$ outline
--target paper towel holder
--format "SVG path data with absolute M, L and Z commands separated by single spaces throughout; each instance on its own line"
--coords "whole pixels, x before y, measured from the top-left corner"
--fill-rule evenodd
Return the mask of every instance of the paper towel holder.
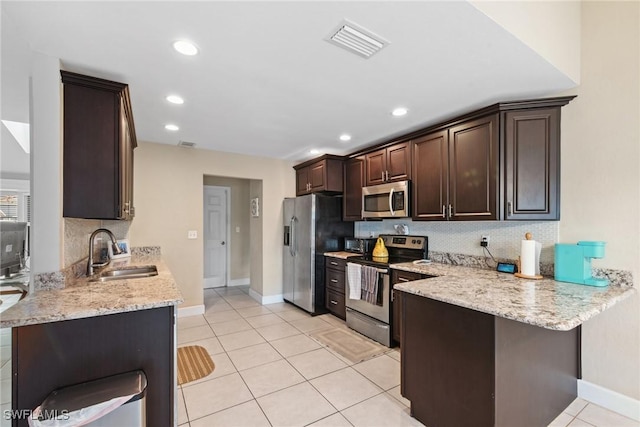
M 517 264 L 518 270 L 520 272 L 514 273 L 514 276 L 519 278 L 533 280 L 539 280 L 543 279 L 543 276 L 539 275 L 532 275 L 534 276 L 526 275 L 521 273 L 521 258 L 522 257 L 518 256 Z M 527 240 L 531 240 L 532 238 L 532 234 L 528 231 L 525 235 L 525 239 Z

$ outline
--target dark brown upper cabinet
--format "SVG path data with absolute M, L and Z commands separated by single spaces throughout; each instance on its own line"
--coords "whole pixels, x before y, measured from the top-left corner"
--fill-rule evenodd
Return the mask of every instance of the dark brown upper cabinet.
M 362 187 L 364 186 L 365 172 L 365 163 L 364 156 L 354 158 L 350 159 L 345 162 L 344 171 L 343 215 L 343 221 L 358 221 L 362 219 Z
M 412 192 L 413 202 L 413 219 L 420 219 L 445 220 L 447 216 L 449 177 L 449 164 L 448 160 L 449 134 L 448 130 L 443 130 L 419 138 L 413 141 L 412 171 L 413 181 Z
M 365 169 L 366 177 L 365 182 L 366 186 L 381 184 L 387 182 L 407 180 L 411 178 L 410 142 L 402 142 L 370 153 L 365 155 Z
M 296 174 L 296 195 L 298 196 L 318 192 L 333 193 L 335 194 L 343 192 L 343 157 L 330 155 L 325 155 L 321 157 L 295 166 Z
M 503 113 L 505 161 L 505 183 L 504 218 L 508 220 L 560 220 L 559 186 L 560 150 L 560 107 L 535 110 L 513 111 Z
M 493 115 L 461 123 L 453 127 L 414 140 L 413 159 L 413 174 L 414 178 L 413 193 L 414 219 L 445 220 L 495 220 L 498 215 L 497 195 L 498 191 L 498 114 Z
M 130 219 L 134 216 L 133 195 L 133 151 L 137 145 L 128 85 L 69 72 L 61 71 L 64 94 L 63 143 L 63 216 L 74 218 L 103 219 Z
M 344 220 L 361 220 L 361 187 L 399 180 L 412 180 L 412 219 L 418 220 L 560 220 L 560 129 L 561 107 L 569 103 L 575 96 L 560 97 L 498 103 L 413 132 L 391 141 L 353 153 L 344 168 Z M 334 191 L 331 183 L 327 184 L 327 163 L 320 163 L 327 155 L 296 166 L 298 195 L 319 191 Z

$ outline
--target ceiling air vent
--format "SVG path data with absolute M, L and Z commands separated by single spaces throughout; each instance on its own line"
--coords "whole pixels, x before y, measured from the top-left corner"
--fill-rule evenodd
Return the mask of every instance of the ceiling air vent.
M 195 147 L 196 143 L 192 142 L 184 141 L 181 140 L 177 145 L 182 147 L 191 148 Z
M 367 59 L 374 55 L 390 43 L 386 40 L 370 31 L 351 22 L 345 19 L 330 34 L 325 40 L 351 52 Z

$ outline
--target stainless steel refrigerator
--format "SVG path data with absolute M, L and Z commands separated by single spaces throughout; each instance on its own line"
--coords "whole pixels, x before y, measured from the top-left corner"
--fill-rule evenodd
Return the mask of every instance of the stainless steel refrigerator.
M 328 196 L 317 194 L 311 194 L 294 198 L 284 198 L 283 274 L 284 299 L 313 314 L 325 313 L 324 252 L 343 250 L 344 237 L 353 236 L 353 222 L 342 222 L 342 196 Z

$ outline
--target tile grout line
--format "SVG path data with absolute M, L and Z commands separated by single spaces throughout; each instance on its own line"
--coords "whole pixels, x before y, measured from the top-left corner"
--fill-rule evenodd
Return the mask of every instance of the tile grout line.
M 346 410 L 383 394 L 387 394 L 389 390 L 386 390 L 368 378 L 356 369 L 353 367 L 374 359 L 378 357 L 376 357 L 355 363 L 351 362 L 351 365 L 343 362 L 342 358 L 338 357 L 332 349 L 322 343 L 319 342 L 309 335 L 310 333 L 323 328 L 314 329 L 309 331 L 303 331 L 298 328 L 289 321 L 279 316 L 277 312 L 272 312 L 284 321 L 284 324 L 288 324 L 296 329 L 301 333 L 287 337 L 284 337 L 270 341 L 265 338 L 253 325 L 248 322 L 253 330 L 265 340 L 265 341 L 281 358 L 280 360 L 267 362 L 243 370 L 244 371 L 282 360 L 286 361 L 289 366 L 302 377 L 304 381 L 266 394 L 259 397 L 263 397 L 306 383 L 308 383 L 336 412 L 314 421 L 306 425 L 309 425 L 339 413 L 350 425 L 354 425 L 342 414 L 342 411 L 337 409 L 310 381 L 350 368 L 363 378 L 374 386 L 379 392 L 375 395 L 342 409 Z M 331 355 L 345 364 L 345 367 L 319 376 L 308 380 L 298 369 L 297 370 L 287 358 L 272 345 L 272 341 L 277 341 L 283 339 L 289 338 L 297 335 L 302 335 L 313 340 L 321 346 L 315 349 L 289 356 L 292 357 L 308 353 L 316 350 L 323 349 L 327 350 Z M 220 343 L 224 351 L 224 354 L 228 357 L 241 379 L 265 417 L 271 426 L 272 424 L 257 399 L 258 399 L 251 390 L 245 380 L 240 371 L 229 355 L 227 350 L 222 343 Z M 240 403 L 205 416 L 209 416 L 248 402 L 250 401 Z M 265 343 L 259 343 L 232 350 L 232 351 L 249 348 L 253 346 L 261 345 Z M 214 332 L 208 319 L 205 316 L 205 320 L 210 327 L 215 337 L 220 337 Z M 231 309 L 241 316 L 242 320 L 247 320 L 238 312 L 238 308 L 232 307 Z M 333 327 L 340 327 L 323 319 L 319 319 Z M 221 378 L 225 376 L 231 375 L 234 373 L 232 373 L 216 378 Z M 404 406 L 404 404 L 391 396 L 396 401 L 397 401 Z M 262 326 L 262 327 L 273 326 L 276 324 Z M 300 319 L 293 319 L 293 321 L 306 319 L 304 318 Z M 387 352 L 377 356 L 387 355 Z M 256 317 L 264 314 L 260 314 L 251 317 Z M 398 386 L 394 386 L 388 389 L 392 389 Z M 189 422 L 196 420 L 190 420 L 187 415 Z M 203 416 L 197 419 L 205 418 Z M 185 410 L 186 408 L 186 400 L 185 402 Z M 230 305 L 228 301 L 224 300 Z M 393 351 L 391 348 L 389 351 Z M 393 358 L 389 356 L 393 361 Z

